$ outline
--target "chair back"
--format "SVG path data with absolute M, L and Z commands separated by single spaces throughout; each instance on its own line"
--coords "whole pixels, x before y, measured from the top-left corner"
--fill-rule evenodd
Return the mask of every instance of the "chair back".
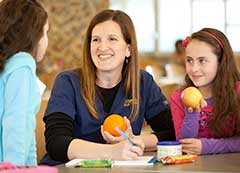
M 163 93 L 168 100 L 170 100 L 170 97 L 173 92 L 180 88 L 179 84 L 175 83 L 171 83 L 173 84 L 169 84 L 163 85 L 162 84 L 161 89 Z
M 45 147 L 45 139 L 44 135 L 45 129 L 45 123 L 43 121 L 43 116 L 46 109 L 46 108 L 48 101 L 49 100 L 42 100 L 41 106 L 39 111 L 36 117 L 36 137 L 37 153 L 37 162 L 39 163 L 41 159 L 46 152 Z

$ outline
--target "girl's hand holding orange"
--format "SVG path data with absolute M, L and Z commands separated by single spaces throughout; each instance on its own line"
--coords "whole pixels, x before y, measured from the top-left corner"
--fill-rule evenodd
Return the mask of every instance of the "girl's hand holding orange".
M 113 114 L 106 118 L 102 126 L 101 127 L 101 133 L 103 137 L 106 142 L 111 144 L 114 143 L 121 142 L 119 141 L 125 140 L 115 129 L 115 127 L 117 127 L 119 128 L 127 134 L 128 136 L 133 137 L 134 135 L 133 136 L 131 125 L 129 120 L 125 117 L 124 118 L 119 115 L 115 114 Z
M 182 102 L 188 109 L 189 112 L 191 112 L 195 111 L 200 112 L 201 108 L 207 106 L 207 102 L 204 99 L 201 93 L 197 88 L 193 87 L 186 87 L 188 88 L 184 89 L 181 96 Z

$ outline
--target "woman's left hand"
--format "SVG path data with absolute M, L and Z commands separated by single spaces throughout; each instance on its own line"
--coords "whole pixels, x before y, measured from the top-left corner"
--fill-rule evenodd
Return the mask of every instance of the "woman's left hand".
M 101 133 L 104 139 L 107 143 L 112 144 L 117 143 L 123 140 L 124 140 L 126 139 L 121 136 L 116 137 L 112 135 L 108 132 L 107 131 L 103 131 L 103 126 L 101 126 Z M 125 132 L 128 136 L 132 138 L 134 136 L 132 130 L 131 125 L 129 119 L 128 119 L 125 117 L 124 116 L 125 122 L 127 127 Z
M 187 139 L 183 139 L 179 140 L 182 142 L 182 151 L 185 153 L 195 155 L 200 155 L 202 150 L 202 144 L 200 139 L 192 138 L 185 138 Z
M 110 158 L 114 160 L 134 160 L 138 158 L 138 157 L 143 155 L 144 150 L 145 146 L 144 142 L 141 137 L 140 139 L 139 137 L 137 138 L 133 138 L 132 141 L 137 145 L 135 146 L 131 145 L 131 144 L 128 140 L 124 140 L 115 144 L 109 146 L 112 147 L 111 152 L 112 150 Z

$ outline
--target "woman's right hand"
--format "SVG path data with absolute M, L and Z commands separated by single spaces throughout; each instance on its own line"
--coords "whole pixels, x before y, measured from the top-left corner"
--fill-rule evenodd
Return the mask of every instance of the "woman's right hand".
M 121 136 L 116 137 L 111 135 L 109 132 L 105 131 L 103 131 L 103 126 L 101 126 L 101 133 L 105 141 L 110 144 L 118 143 L 119 142 L 124 140 L 126 139 Z M 125 122 L 127 127 L 125 132 L 128 136 L 132 138 L 133 137 L 134 137 L 131 126 L 129 119 L 128 119 L 125 117 L 124 116 Z
M 137 159 L 138 156 L 142 156 L 144 151 L 145 146 L 143 140 L 140 138 L 133 138 L 132 141 L 138 145 L 134 146 L 127 140 L 124 140 L 120 142 L 113 145 L 112 146 L 113 148 L 112 155 L 111 159 L 116 160 L 132 160 Z

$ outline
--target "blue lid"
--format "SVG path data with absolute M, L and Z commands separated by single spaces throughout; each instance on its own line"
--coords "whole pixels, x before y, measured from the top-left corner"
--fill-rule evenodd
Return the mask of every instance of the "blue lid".
M 183 144 L 179 141 L 160 141 L 162 142 L 158 142 L 157 145 L 179 145 Z

